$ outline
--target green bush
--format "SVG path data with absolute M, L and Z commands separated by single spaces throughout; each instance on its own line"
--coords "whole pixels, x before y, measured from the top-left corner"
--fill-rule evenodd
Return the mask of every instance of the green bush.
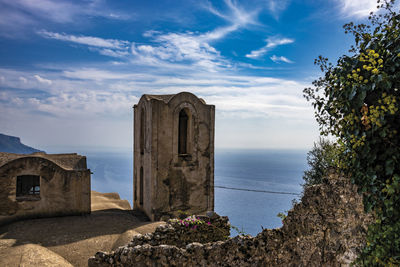
M 305 187 L 312 185 L 324 183 L 324 181 L 328 176 L 328 172 L 332 169 L 336 169 L 338 162 L 338 150 L 337 145 L 333 142 L 326 139 L 320 138 L 318 142 L 314 144 L 314 148 L 307 153 L 307 162 L 310 168 L 304 172 L 303 179 L 306 182 L 302 185 Z
M 353 34 L 355 42 L 350 51 L 351 55 L 342 55 L 334 67 L 326 58 L 320 56 L 315 63 L 324 71 L 324 76 L 313 82 L 314 88 L 304 88 L 305 97 L 312 102 L 315 109 L 316 118 L 323 135 L 332 135 L 337 138 L 340 157 L 340 170 L 346 173 L 358 187 L 363 196 L 366 211 L 373 212 L 376 220 L 368 229 L 367 242 L 364 249 L 356 263 L 365 266 L 400 266 L 400 260 L 400 119 L 400 28 L 400 18 L 399 11 L 393 10 L 394 1 L 377 2 L 379 7 L 379 15 L 372 14 L 369 18 L 370 25 L 348 23 L 344 26 L 345 32 Z

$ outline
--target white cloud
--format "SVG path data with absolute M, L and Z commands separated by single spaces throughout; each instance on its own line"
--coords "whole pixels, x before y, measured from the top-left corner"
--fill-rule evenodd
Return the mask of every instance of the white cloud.
M 36 33 L 45 38 L 54 39 L 88 46 L 90 50 L 95 51 L 103 55 L 118 58 L 129 60 L 137 65 L 176 68 L 183 68 L 190 66 L 196 69 L 214 72 L 222 68 L 231 67 L 231 64 L 210 44 L 223 38 L 228 34 L 240 28 L 258 24 L 257 19 L 258 11 L 247 11 L 240 7 L 235 1 L 229 0 L 225 0 L 227 11 L 224 13 L 217 12 L 210 4 L 209 11 L 219 15 L 228 21 L 230 25 L 219 27 L 206 33 L 196 33 L 192 32 L 176 33 L 173 32 L 167 33 L 151 30 L 144 33 L 143 36 L 150 39 L 149 43 L 143 43 L 138 45 L 133 42 L 123 40 L 109 39 L 91 36 L 80 35 L 80 36 L 63 33 L 52 32 L 45 30 L 41 30 Z
M 275 47 L 279 45 L 290 44 L 288 43 L 293 43 L 294 41 L 293 39 L 285 38 L 279 39 L 281 38 L 271 37 L 266 40 L 267 42 L 266 48 L 271 48 Z
M 73 18 L 74 14 L 79 11 L 77 6 L 68 1 L 63 1 L 37 0 L 33 1 L 27 0 L 18 0 L 10 1 L 2 0 L 1 2 L 11 7 L 15 10 L 22 10 L 32 15 L 40 17 L 49 19 L 56 22 L 70 22 Z
M 257 20 L 258 11 L 256 10 L 250 11 L 250 12 L 245 10 L 239 6 L 238 5 L 235 1 L 229 0 L 225 0 L 225 3 L 229 8 L 231 12 L 230 16 L 226 18 L 234 24 L 244 26 L 248 24 L 258 24 L 256 18 Z
M 50 32 L 45 30 L 42 30 L 37 33 L 43 37 L 48 38 L 75 43 L 82 44 L 95 47 L 108 48 L 116 49 L 121 50 L 126 50 L 130 47 L 130 42 L 121 40 L 98 38 L 100 37 L 84 36 L 68 35 L 64 33 L 58 33 Z
M 220 54 L 210 43 L 222 39 L 228 34 L 241 28 L 257 24 L 257 17 L 258 11 L 247 11 L 240 7 L 236 2 L 229 0 L 225 0 L 226 7 L 228 8 L 227 14 L 217 11 L 211 4 L 206 8 L 214 14 L 230 22 L 230 26 L 220 27 L 205 33 L 195 33 L 191 32 L 179 33 L 164 33 L 152 30 L 144 33 L 144 37 L 150 38 L 159 45 L 153 45 L 145 44 L 136 46 L 132 44 L 132 54 L 142 56 L 142 61 L 153 62 L 156 60 L 175 62 L 188 61 L 199 68 L 214 71 L 220 67 L 225 67 L 229 65 L 226 60 L 223 59 Z
M 294 62 L 287 58 L 283 56 L 278 56 L 274 55 L 269 58 L 276 63 L 282 62 L 289 63 L 294 63 Z
M 61 117 L 77 117 L 81 116 L 88 117 L 92 117 L 100 114 L 117 115 L 126 115 L 129 111 L 133 104 L 139 100 L 138 97 L 121 93 L 113 93 L 101 91 L 100 92 L 90 91 L 84 92 L 72 93 L 61 92 L 58 94 L 45 99 L 33 98 L 28 100 L 34 109 Z
M 286 9 L 289 3 L 289 0 L 269 0 L 268 3 L 268 8 L 272 14 L 277 20 L 280 14 L 280 13 Z
M 52 85 L 52 81 L 48 79 L 42 78 L 42 77 L 38 75 L 34 75 L 34 78 L 39 82 L 43 84 Z
M 11 0 L 0 0 L 0 35 L 7 37 L 24 37 L 26 32 L 32 30 L 32 28 L 39 28 L 49 24 L 47 22 L 62 24 L 71 24 L 87 22 L 88 18 L 95 17 L 101 17 L 116 20 L 114 19 L 123 20 L 130 19 L 131 16 L 124 13 L 112 10 L 107 6 L 105 1 L 98 0 L 84 1 L 77 3 L 67 0 L 59 0 L 55 1 L 49 0 Z
M 127 106 L 130 99 L 137 99 L 142 93 L 162 94 L 177 93 L 183 91 L 190 91 L 213 102 L 217 103 L 219 111 L 245 113 L 252 112 L 257 116 L 272 116 L 297 118 L 299 114 L 290 110 L 307 110 L 308 106 L 302 96 L 301 89 L 307 85 L 295 81 L 276 78 L 226 74 L 222 73 L 187 73 L 183 75 L 173 77 L 168 74 L 142 72 L 138 73 L 134 71 L 124 72 L 91 68 L 75 68 L 59 72 L 53 70 L 48 73 L 34 74 L 27 72 L 14 71 L 0 68 L 0 74 L 6 74 L 10 81 L 14 80 L 19 82 L 10 82 L 7 86 L 18 89 L 31 88 L 48 92 L 39 97 L 34 94 L 29 97 L 30 93 L 24 91 L 25 97 L 20 101 L 28 101 L 31 108 L 56 115 L 61 109 L 70 110 L 69 112 L 84 112 L 90 115 L 101 111 L 93 105 L 99 105 L 105 107 L 110 114 L 120 111 L 121 106 Z M 21 84 L 19 77 L 34 77 L 39 83 L 52 86 L 46 87 L 32 83 Z M 18 91 L 10 94 L 10 99 L 19 98 Z M 53 75 L 52 80 L 48 79 L 46 75 Z M 118 105 L 115 101 L 120 101 L 122 105 Z M 135 104 L 133 100 L 129 105 Z M 111 108 L 116 104 L 116 109 Z
M 259 10 L 255 9 L 251 11 L 246 10 L 239 6 L 236 1 L 228 0 L 224 0 L 225 4 L 228 8 L 228 10 L 227 14 L 224 13 L 219 11 L 212 6 L 210 2 L 208 2 L 208 6 L 206 6 L 206 9 L 213 14 L 230 22 L 237 27 L 244 27 L 248 25 L 258 25 L 257 17 L 259 12 Z
M 173 62 L 176 61 L 190 61 L 194 62 L 209 61 L 213 61 L 218 60 L 220 56 L 216 49 L 208 44 L 206 40 L 199 36 L 189 32 L 190 33 L 180 33 L 182 34 L 175 33 L 161 34 L 153 37 L 155 42 L 160 44 L 156 46 L 144 45 L 137 46 L 137 52 L 145 56 L 153 56 L 159 59 Z
M 62 72 L 62 76 L 68 78 L 74 79 L 89 80 L 97 81 L 110 80 L 126 80 L 131 78 L 129 77 L 134 77 L 134 75 L 130 74 L 122 73 L 118 73 L 110 71 L 105 70 L 101 70 L 93 68 L 82 68 L 84 69 L 70 70 L 66 70 Z
M 123 145 L 125 141 L 109 137 L 118 132 L 131 132 L 132 122 L 132 105 L 136 103 L 142 94 L 166 94 L 189 91 L 205 99 L 207 103 L 216 105 L 218 120 L 243 118 L 260 120 L 265 123 L 273 121 L 292 123 L 298 125 L 302 122 L 309 127 L 309 121 L 313 121 L 313 112 L 302 96 L 302 89 L 310 85 L 295 80 L 237 74 L 241 64 L 231 62 L 216 49 L 215 43 L 225 38 L 231 33 L 240 29 L 257 25 L 258 10 L 249 11 L 239 6 L 236 1 L 225 0 L 225 9 L 218 11 L 210 6 L 210 11 L 225 20 L 225 26 L 217 27 L 207 32 L 170 32 L 148 31 L 143 34 L 144 39 L 137 43 L 130 41 L 41 30 L 37 32 L 41 37 L 83 46 L 91 51 L 116 58 L 122 62 L 110 61 L 95 65 L 87 64 L 85 68 L 81 66 L 40 66 L 34 71 L 16 71 L 9 69 L 0 69 L 0 77 L 7 77 L 4 88 L 13 88 L 1 94 L 0 98 L 6 98 L 5 104 L 1 106 L 0 118 L 15 118 L 9 114 L 25 114 L 27 118 L 35 118 L 42 128 L 47 128 L 44 124 L 47 118 L 62 118 L 64 128 L 65 120 L 76 126 L 80 121 L 84 127 L 77 127 L 91 142 L 94 135 L 98 139 L 113 139 L 109 143 L 117 142 Z M 272 37 L 267 39 L 264 47 L 249 54 L 250 59 L 260 57 L 279 45 L 293 43 L 294 39 Z M 104 129 L 113 129 L 111 133 L 106 134 L 102 131 L 95 131 L 91 137 L 86 121 L 99 121 Z M 267 142 L 264 137 L 253 139 L 264 146 Z M 111 127 L 116 122 L 120 122 L 123 126 L 116 131 Z M 273 56 L 277 61 L 290 62 L 288 58 Z M 231 126 L 243 129 L 243 121 L 239 121 Z M 296 127 L 289 128 L 284 132 L 294 132 Z M 276 124 L 269 124 L 270 132 L 275 128 Z M 7 119 L 11 128 L 15 127 L 11 120 Z M 19 77 L 28 77 L 25 82 Z M 246 65 L 248 69 L 254 66 Z M 60 138 L 65 138 L 61 132 Z
M 106 39 L 98 37 L 80 35 L 80 36 L 73 35 L 69 35 L 64 33 L 60 33 L 50 32 L 45 30 L 41 30 L 36 32 L 43 37 L 46 38 L 69 42 L 84 45 L 88 45 L 89 49 L 97 52 L 102 55 L 119 58 L 127 58 L 130 54 L 130 49 L 135 45 L 128 42 L 130 41 L 111 39 Z
M 33 121 L 42 127 L 53 128 L 49 133 L 60 132 L 53 126 L 56 121 L 66 123 L 81 130 L 81 136 L 92 145 L 97 145 L 89 138 L 95 136 L 99 140 L 109 140 L 109 145 L 123 145 L 130 142 L 130 135 L 125 139 L 116 141 L 111 132 L 95 131 L 85 124 L 80 127 L 75 126 L 82 122 L 93 121 L 101 122 L 102 128 L 108 129 L 118 122 L 121 126 L 118 131 L 131 133 L 132 105 L 137 103 L 142 94 L 168 94 L 189 91 L 204 99 L 207 103 L 216 105 L 217 136 L 228 136 L 232 142 L 218 141 L 218 146 L 233 146 L 249 138 L 263 147 L 286 145 L 285 141 L 277 144 L 268 140 L 281 140 L 282 132 L 291 132 L 285 137 L 295 139 L 298 147 L 312 145 L 314 126 L 313 111 L 302 95 L 302 89 L 310 85 L 296 80 L 235 74 L 230 71 L 206 72 L 179 71 L 172 74 L 167 71 L 163 73 L 154 68 L 142 69 L 129 63 L 123 71 L 117 65 L 115 69 L 111 63 L 100 68 L 85 68 L 75 67 L 52 69 L 48 66 L 40 72 L 20 71 L 0 68 L 0 77 L 7 77 L 6 87 L 13 90 L 0 91 L 0 97 L 3 103 L 0 107 L 0 119 L 4 121 L 5 130 L 12 132 L 24 128 Z M 250 131 L 239 134 L 247 121 L 264 124 L 262 134 L 255 135 Z M 70 138 L 61 132 L 54 142 L 62 144 Z M 17 125 L 10 120 L 25 114 Z M 27 80 L 27 84 L 21 83 L 20 77 L 35 77 Z M 52 81 L 51 86 L 44 86 L 39 81 Z M 221 127 L 230 121 L 234 122 L 229 126 Z M 71 140 L 71 144 L 75 144 L 76 140 Z M 240 145 L 246 147 L 247 142 Z M 305 133 L 299 135 L 300 130 Z
M 377 4 L 376 0 L 337 0 L 340 6 L 341 11 L 344 16 L 360 18 L 367 17 L 373 10 L 373 12 L 377 11 Z
M 19 78 L 20 81 L 26 84 L 28 82 L 26 78 L 21 76 Z
M 255 59 L 259 58 L 264 55 L 269 51 L 278 46 L 293 43 L 295 39 L 285 38 L 274 37 L 270 37 L 266 39 L 266 45 L 261 48 L 260 49 L 251 51 L 251 53 L 246 55 L 246 57 L 250 58 Z

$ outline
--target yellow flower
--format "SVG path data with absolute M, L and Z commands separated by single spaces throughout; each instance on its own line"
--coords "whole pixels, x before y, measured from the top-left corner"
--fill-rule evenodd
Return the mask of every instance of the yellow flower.
M 364 83 L 368 83 L 368 79 L 366 79 L 365 78 Z
M 379 56 L 378 52 L 377 54 L 376 52 L 373 56 L 376 58 L 380 57 Z
M 357 68 L 357 72 L 360 72 L 360 68 Z
M 381 64 L 383 63 L 383 60 L 382 59 L 378 59 L 378 63 Z
M 375 68 L 375 69 L 372 70 L 373 75 L 374 74 L 378 74 L 379 72 L 379 70 Z

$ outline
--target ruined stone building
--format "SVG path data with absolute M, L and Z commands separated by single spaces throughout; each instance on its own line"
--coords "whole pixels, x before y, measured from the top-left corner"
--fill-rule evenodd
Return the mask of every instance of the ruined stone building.
M 47 217 L 63 215 L 75 215 L 89 213 L 91 209 L 90 196 L 90 171 L 87 167 L 86 162 L 86 157 L 75 154 L 50 154 L 42 153 L 24 154 L 0 153 L 0 224 L 20 218 L 33 217 Z
M 178 210 L 197 214 L 214 209 L 214 130 L 215 106 L 206 104 L 205 101 L 188 92 L 183 92 L 178 94 L 168 95 L 143 95 L 138 104 L 134 106 L 134 207 L 143 210 L 151 220 L 158 220 L 163 216 L 167 217 L 176 214 Z

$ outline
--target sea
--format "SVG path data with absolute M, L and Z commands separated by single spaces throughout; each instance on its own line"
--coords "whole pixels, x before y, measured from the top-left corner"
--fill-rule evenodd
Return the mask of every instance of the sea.
M 215 210 L 219 215 L 228 216 L 231 224 L 238 230 L 231 230 L 231 235 L 236 236 L 238 232 L 255 236 L 265 228 L 277 228 L 282 226 L 282 220 L 277 213 L 285 213 L 292 208 L 293 202 L 299 200 L 302 192 L 302 176 L 307 167 L 306 158 L 307 150 L 276 150 L 216 149 L 215 154 Z M 121 198 L 126 199 L 132 204 L 133 193 L 133 156 L 131 151 L 84 151 L 80 150 L 79 154 L 87 156 L 87 163 L 92 172 L 91 186 L 93 190 L 101 192 L 118 192 Z

